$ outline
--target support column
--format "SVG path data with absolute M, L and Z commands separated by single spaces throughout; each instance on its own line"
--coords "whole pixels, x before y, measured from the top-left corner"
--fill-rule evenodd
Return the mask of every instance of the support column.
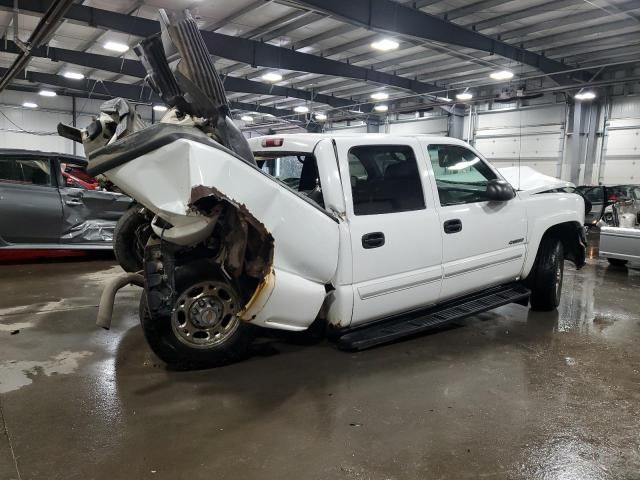
M 596 102 L 576 102 L 570 106 L 569 117 L 570 129 L 567 133 L 568 137 L 566 144 L 566 149 L 563 161 L 562 178 L 576 184 L 591 183 L 596 156 L 598 115 L 600 111 L 600 104 Z
M 447 135 L 450 137 L 459 139 L 464 140 L 464 133 L 465 107 L 463 106 L 450 107 L 447 111 L 448 117 L 448 131 Z
M 381 119 L 380 117 L 373 115 L 371 115 L 366 118 L 366 121 L 367 133 L 379 133 L 380 129 Z
M 76 97 L 72 95 L 72 126 L 75 127 L 77 126 L 77 116 Z M 72 140 L 73 148 L 73 155 L 77 155 L 77 142 L 73 141 Z

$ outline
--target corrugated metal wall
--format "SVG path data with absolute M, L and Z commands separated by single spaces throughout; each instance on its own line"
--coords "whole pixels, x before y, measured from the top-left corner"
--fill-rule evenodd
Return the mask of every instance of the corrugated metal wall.
M 523 108 L 519 110 L 511 109 L 478 111 L 477 126 L 475 133 L 475 147 L 498 167 L 523 165 L 531 167 L 543 173 L 557 177 L 560 173 L 563 150 L 566 112 L 566 105 L 549 105 Z
M 606 132 L 599 180 L 605 184 L 640 184 L 640 97 L 613 97 Z

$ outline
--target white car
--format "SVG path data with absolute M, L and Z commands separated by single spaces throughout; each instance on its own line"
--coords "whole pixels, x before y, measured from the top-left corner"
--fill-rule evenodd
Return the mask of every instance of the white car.
M 515 181 L 519 176 L 524 189 L 516 190 L 474 148 L 464 142 L 446 137 L 383 135 L 342 136 L 303 134 L 251 138 L 250 144 L 259 167 L 251 165 L 220 146 L 193 127 L 159 124 L 128 136 L 90 158 L 90 172 L 101 173 L 157 215 L 153 225 L 156 237 L 147 244 L 142 322 L 150 346 L 166 363 L 211 366 L 244 356 L 253 326 L 295 331 L 305 330 L 316 321 L 326 322 L 340 346 L 353 349 L 365 348 L 515 301 L 544 311 L 556 308 L 560 299 L 565 257 L 580 267 L 585 263 L 584 200 L 578 194 L 562 192 L 565 183 L 528 170 L 506 173 Z

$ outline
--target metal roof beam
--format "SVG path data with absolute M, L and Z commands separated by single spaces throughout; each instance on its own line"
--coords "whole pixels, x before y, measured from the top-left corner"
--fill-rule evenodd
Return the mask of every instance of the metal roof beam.
M 143 79 L 146 75 L 146 71 L 139 61 L 90 53 L 51 47 L 40 47 L 31 51 L 33 56 L 87 67 Z M 255 94 L 296 98 L 308 101 L 314 101 L 320 103 L 324 103 L 333 107 L 343 107 L 350 106 L 353 102 L 346 99 L 314 93 L 315 92 L 268 84 L 247 80 L 243 78 L 226 76 L 223 80 L 226 89 L 230 91 Z M 19 53 L 19 48 L 13 41 L 0 42 L 0 51 L 11 53 Z
M 529 26 L 512 29 L 501 33 L 502 40 L 519 39 L 533 33 L 539 34 L 541 32 L 555 28 L 592 21 L 602 21 L 607 19 L 603 17 L 602 11 L 598 9 L 594 9 L 593 11 L 565 16 L 555 19 L 547 20 L 544 22 L 538 22 Z M 636 0 L 629 0 L 618 5 L 618 9 L 622 12 L 627 12 L 640 9 L 640 3 Z M 606 27 L 609 23 L 600 23 L 602 27 Z
M 120 97 L 143 103 L 162 103 L 161 99 L 146 85 L 134 85 L 110 81 L 102 81 L 87 79 L 80 81 L 69 79 L 63 76 L 41 72 L 29 71 L 20 73 L 17 79 L 24 80 L 38 84 L 44 84 L 72 91 L 82 92 L 90 97 L 98 97 L 107 98 Z M 294 111 L 248 103 L 231 101 L 229 106 L 233 109 L 258 112 L 276 116 L 295 115 Z M 0 67 L 0 73 L 4 74 L 7 70 Z
M 379 32 L 400 34 L 416 39 L 429 40 L 484 51 L 517 61 L 537 68 L 546 73 L 553 73 L 565 70 L 567 66 L 538 54 L 506 43 L 431 15 L 389 0 L 352 0 L 348 2 L 341 0 L 293 0 L 297 4 L 339 17 L 344 21 Z M 556 79 L 561 82 L 571 81 L 569 76 Z
M 302 53 L 253 40 L 238 38 L 207 31 L 201 31 L 204 40 L 211 54 L 251 65 L 330 75 L 367 81 L 394 86 L 419 93 L 425 93 L 436 90 L 434 86 L 402 77 L 355 66 L 342 62 Z M 147 37 L 159 33 L 160 27 L 157 21 L 139 17 L 133 17 L 119 13 L 76 4 L 67 11 L 65 18 L 88 25 L 105 28 L 141 37 Z M 46 5 L 41 0 L 21 0 L 20 6 L 22 10 L 40 13 L 46 12 Z M 11 9 L 13 5 L 13 0 L 0 0 L 0 8 Z

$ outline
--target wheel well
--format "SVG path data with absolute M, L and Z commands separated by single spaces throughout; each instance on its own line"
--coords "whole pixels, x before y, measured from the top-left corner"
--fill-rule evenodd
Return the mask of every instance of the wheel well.
M 565 258 L 573 262 L 578 269 L 584 266 L 586 257 L 586 241 L 583 226 L 578 222 L 569 221 L 554 225 L 548 228 L 541 239 L 539 247 L 545 239 L 551 236 L 557 238 L 562 242 L 565 256 Z

